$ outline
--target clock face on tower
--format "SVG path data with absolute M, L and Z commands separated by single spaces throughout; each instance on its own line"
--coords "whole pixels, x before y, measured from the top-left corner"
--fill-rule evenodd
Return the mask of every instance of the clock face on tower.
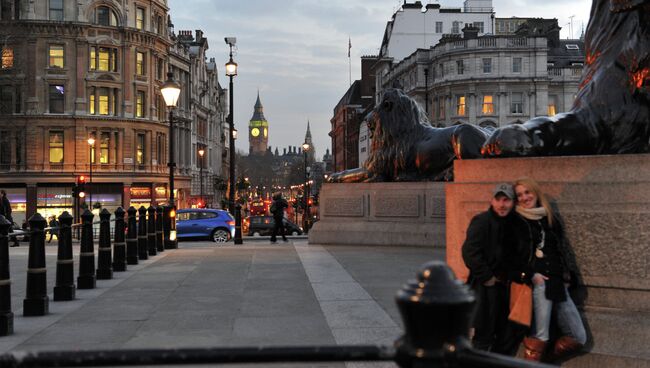
M 264 132 L 264 137 L 266 138 L 268 134 L 268 129 L 266 128 L 264 128 L 263 134 Z
M 251 131 L 251 135 L 254 137 L 260 136 L 259 135 L 260 132 L 258 128 L 252 128 Z

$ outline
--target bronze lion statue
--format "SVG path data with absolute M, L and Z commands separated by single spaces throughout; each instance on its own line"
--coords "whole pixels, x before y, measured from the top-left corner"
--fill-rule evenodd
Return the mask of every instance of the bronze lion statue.
M 449 177 L 448 171 L 455 158 L 481 158 L 481 147 L 492 131 L 469 124 L 462 124 L 444 128 L 432 127 L 417 102 L 398 89 L 387 89 L 384 94 L 381 101 L 365 119 L 369 128 L 371 139 L 371 148 L 364 168 L 346 170 L 332 175 L 328 181 L 334 182 L 442 180 Z
M 578 92 L 571 111 L 550 117 L 537 117 L 521 125 L 512 125 L 498 128 L 484 145 L 484 155 L 488 157 L 503 156 L 584 155 L 593 154 L 619 154 L 648 152 L 650 132 L 650 0 L 595 0 L 592 5 L 591 13 L 585 39 L 585 64 Z

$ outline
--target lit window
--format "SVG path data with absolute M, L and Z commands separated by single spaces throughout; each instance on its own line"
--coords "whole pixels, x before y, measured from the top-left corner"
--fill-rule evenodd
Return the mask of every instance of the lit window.
M 65 89 L 63 85 L 49 85 L 49 113 L 64 113 Z
M 137 136 L 136 149 L 136 156 L 137 164 L 142 165 L 143 165 L 145 161 L 144 152 L 145 134 L 138 134 Z
M 519 114 L 523 113 L 523 94 L 520 92 L 516 92 L 511 94 L 511 113 L 515 114 Z
M 106 132 L 102 132 L 100 136 L 100 151 L 99 149 L 100 156 L 99 161 L 101 164 L 105 164 L 109 163 L 109 157 L 110 133 Z
M 89 113 L 92 115 L 96 115 L 95 104 L 96 101 L 94 93 L 91 93 L 89 97 Z
M 63 0 L 49 0 L 49 19 L 55 21 L 63 21 L 64 17 L 63 8 Z
M 144 117 L 144 103 L 145 95 L 143 91 L 138 91 L 137 93 L 136 108 L 136 117 Z
M 100 115 L 109 115 L 109 92 L 108 88 L 99 88 L 98 92 L 99 112 Z
M 522 64 L 522 58 L 518 57 L 514 57 L 513 60 L 512 69 L 513 73 L 519 73 L 521 72 Z
M 64 162 L 64 136 L 63 131 L 50 131 L 49 136 L 49 162 L 57 164 Z
M 482 112 L 484 115 L 489 115 L 494 114 L 494 110 L 493 97 L 492 95 L 484 95 L 483 97 Z
M 13 68 L 14 57 L 14 53 L 12 48 L 6 47 L 2 47 L 1 62 L 1 67 L 2 69 L 6 69 Z
M 549 116 L 553 116 L 556 115 L 556 97 L 554 96 L 549 96 L 548 103 L 547 115 Z
M 139 75 L 144 75 L 145 73 L 144 57 L 144 53 L 142 52 L 136 52 L 136 73 Z
M 145 10 L 144 8 L 137 7 L 136 10 L 136 28 L 140 30 L 141 30 L 144 28 L 144 24 Z
M 457 96 L 457 111 L 456 111 L 458 116 L 464 116 L 466 113 L 466 107 L 465 100 L 465 96 Z
M 64 68 L 64 47 L 61 45 L 50 45 L 49 50 L 49 67 L 54 68 Z

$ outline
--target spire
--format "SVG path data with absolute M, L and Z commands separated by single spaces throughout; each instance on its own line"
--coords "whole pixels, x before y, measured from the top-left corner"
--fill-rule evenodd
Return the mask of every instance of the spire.
M 308 119 L 307 129 L 305 137 L 305 142 L 311 144 L 312 144 L 312 136 L 310 130 L 310 123 Z
M 266 121 L 266 119 L 264 116 L 263 111 L 263 107 L 260 99 L 259 90 L 258 90 L 256 103 L 255 104 L 253 117 L 249 120 L 254 121 Z

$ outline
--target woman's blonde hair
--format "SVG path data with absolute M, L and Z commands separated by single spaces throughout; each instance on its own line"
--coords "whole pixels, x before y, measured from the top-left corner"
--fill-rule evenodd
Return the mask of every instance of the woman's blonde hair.
M 547 212 L 547 219 L 549 226 L 553 226 L 553 211 L 548 200 L 546 195 L 542 191 L 539 184 L 532 178 L 525 177 L 516 180 L 512 186 L 516 193 L 516 187 L 520 185 L 525 187 L 532 192 L 537 196 L 538 204 L 545 208 Z

